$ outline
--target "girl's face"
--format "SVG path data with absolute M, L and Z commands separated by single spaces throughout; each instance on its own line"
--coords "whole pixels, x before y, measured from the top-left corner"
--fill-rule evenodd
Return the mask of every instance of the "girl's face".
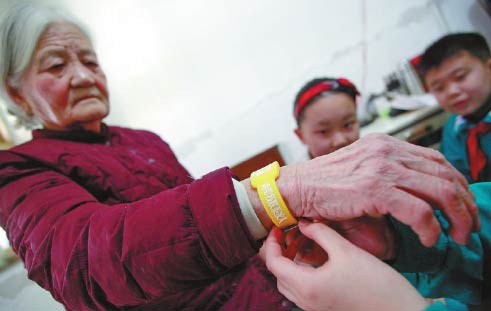
M 313 158 L 331 153 L 356 141 L 359 137 L 359 124 L 356 114 L 356 105 L 353 99 L 345 93 L 328 93 L 307 106 L 303 112 L 304 116 L 299 128 L 294 131 L 299 138 L 308 148 L 310 153 Z

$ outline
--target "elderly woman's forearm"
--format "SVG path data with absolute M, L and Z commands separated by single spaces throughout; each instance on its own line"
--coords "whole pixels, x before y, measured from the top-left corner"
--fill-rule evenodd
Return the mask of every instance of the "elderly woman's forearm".
M 3 152 L 1 156 L 0 193 L 1 224 L 7 229 L 13 248 L 25 262 L 30 277 L 52 293 L 54 297 L 71 309 L 86 310 L 88 305 L 121 307 L 151 303 L 182 292 L 195 290 L 202 291 L 205 284 L 195 279 L 208 280 L 210 285 L 218 278 L 256 254 L 257 247 L 245 231 L 240 229 L 243 225 L 234 195 L 230 172 L 226 170 L 219 170 L 189 185 L 180 186 L 143 200 L 110 206 L 99 203 L 91 194 L 66 177 L 50 170 L 33 164 L 16 155 Z M 168 300 L 169 308 L 179 308 L 179 299 Z M 200 208 L 204 201 L 208 203 L 207 208 Z M 228 189 L 228 195 L 224 195 L 224 189 Z M 201 196 L 207 192 L 207 199 Z M 215 293 L 210 290 L 210 298 Z

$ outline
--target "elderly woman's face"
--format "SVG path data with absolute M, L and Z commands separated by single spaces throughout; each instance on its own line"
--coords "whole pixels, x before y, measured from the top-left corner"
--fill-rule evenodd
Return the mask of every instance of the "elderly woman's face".
M 16 102 L 40 119 L 45 128 L 55 130 L 65 130 L 75 127 L 81 127 L 93 131 L 100 131 L 101 121 L 109 112 L 109 102 L 105 75 L 98 63 L 96 55 L 89 40 L 73 25 L 66 23 L 58 23 L 48 26 L 39 41 L 28 68 L 22 77 L 22 82 L 17 92 Z

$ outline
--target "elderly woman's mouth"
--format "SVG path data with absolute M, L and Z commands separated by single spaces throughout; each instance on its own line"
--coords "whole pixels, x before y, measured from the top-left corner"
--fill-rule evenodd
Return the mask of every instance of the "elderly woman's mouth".
M 98 100 L 101 98 L 97 95 L 93 94 L 88 94 L 90 95 L 79 96 L 81 97 L 76 97 L 73 102 L 75 106 L 76 105 L 82 103 L 87 102 L 94 99 Z

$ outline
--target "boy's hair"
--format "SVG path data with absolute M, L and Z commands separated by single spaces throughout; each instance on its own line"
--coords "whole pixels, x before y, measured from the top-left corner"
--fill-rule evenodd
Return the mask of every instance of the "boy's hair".
M 440 66 L 445 60 L 462 52 L 468 52 L 473 56 L 484 62 L 491 58 L 491 54 L 489 46 L 486 41 L 486 40 L 481 34 L 474 32 L 469 32 L 467 33 L 456 33 L 445 35 L 427 47 L 421 57 L 418 65 L 418 69 L 422 77 L 424 78 L 429 70 Z
M 309 81 L 300 89 L 295 98 L 294 105 L 294 116 L 299 127 L 304 117 L 304 112 L 306 107 L 319 98 L 330 92 L 347 94 L 349 96 L 356 102 L 356 96 L 360 94 L 355 85 L 347 79 L 343 78 L 336 78 L 323 77 L 319 78 L 315 78 Z

